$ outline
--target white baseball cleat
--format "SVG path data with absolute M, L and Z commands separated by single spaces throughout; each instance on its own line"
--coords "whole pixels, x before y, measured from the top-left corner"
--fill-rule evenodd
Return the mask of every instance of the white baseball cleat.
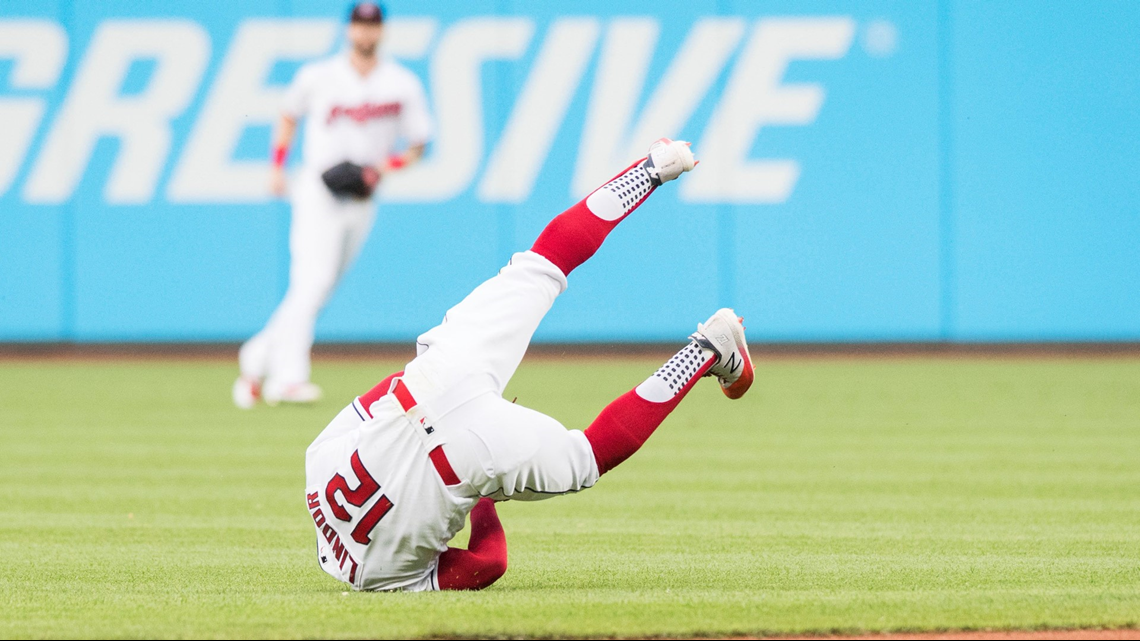
M 651 145 L 644 166 L 654 184 L 658 186 L 664 183 L 675 179 L 685 172 L 690 171 L 695 167 L 697 163 L 690 148 L 690 143 L 683 141 L 673 141 L 667 138 L 661 138 Z
M 706 375 L 718 377 L 723 393 L 731 399 L 740 399 L 748 390 L 754 381 L 754 371 L 745 339 L 743 321 L 734 311 L 728 308 L 722 308 L 704 323 L 698 325 L 698 330 L 689 337 L 703 348 L 710 349 L 718 355 L 717 362 Z
M 241 409 L 251 409 L 254 407 L 261 396 L 261 384 L 259 379 L 251 377 L 241 376 L 234 382 L 232 390 L 232 398 L 235 405 Z
M 309 382 L 294 383 L 281 385 L 270 383 L 265 384 L 263 395 L 266 405 L 275 406 L 281 403 L 304 404 L 314 403 L 320 400 L 323 395 L 322 389 L 316 384 Z

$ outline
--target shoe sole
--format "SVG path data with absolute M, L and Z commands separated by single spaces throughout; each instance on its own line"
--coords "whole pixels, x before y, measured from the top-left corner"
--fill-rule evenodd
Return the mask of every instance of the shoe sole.
M 726 322 L 731 329 L 733 337 L 740 349 L 741 355 L 744 361 L 743 370 L 739 378 L 733 383 L 727 387 L 722 387 L 723 393 L 732 400 L 740 399 L 750 388 L 754 380 L 754 370 L 748 349 L 741 320 L 732 309 L 725 308 L 717 311 L 716 315 Z
M 650 147 L 650 151 L 652 151 L 653 146 L 659 143 L 671 148 L 676 152 L 681 162 L 682 170 L 674 180 L 685 173 L 693 170 L 698 162 L 695 158 L 690 148 L 690 143 L 683 141 L 674 141 L 668 138 L 663 137 L 654 142 Z

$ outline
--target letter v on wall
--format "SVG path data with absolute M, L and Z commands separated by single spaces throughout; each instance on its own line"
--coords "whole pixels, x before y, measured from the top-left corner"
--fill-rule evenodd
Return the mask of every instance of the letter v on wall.
M 643 154 L 648 143 L 661 136 L 676 136 L 691 117 L 718 77 L 743 35 L 746 22 L 737 18 L 704 18 L 695 23 L 639 115 L 634 117 L 635 107 L 645 88 L 647 75 L 660 30 L 659 23 L 651 18 L 614 19 L 607 29 L 593 85 L 572 186 L 574 195 L 584 195 L 635 157 Z

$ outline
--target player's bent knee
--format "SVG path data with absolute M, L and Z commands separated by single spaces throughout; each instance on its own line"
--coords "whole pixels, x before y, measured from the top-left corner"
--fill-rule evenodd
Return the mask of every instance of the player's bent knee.
M 507 570 L 507 559 L 505 555 L 500 558 L 488 558 L 483 570 L 483 579 L 485 582 L 479 589 L 488 587 L 497 581 L 505 575 Z
M 475 553 L 470 550 L 450 549 L 441 557 L 438 568 L 438 583 L 441 590 L 481 590 L 490 586 L 504 576 L 507 570 L 507 555 L 505 545 L 501 550 L 493 549 Z

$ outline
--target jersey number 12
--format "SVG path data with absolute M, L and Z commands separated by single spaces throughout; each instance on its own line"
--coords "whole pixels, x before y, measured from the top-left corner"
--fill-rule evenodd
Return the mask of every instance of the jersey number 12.
M 373 478 L 363 465 L 359 456 L 359 451 L 354 451 L 350 461 L 353 472 L 360 482 L 356 489 L 350 489 L 344 476 L 338 473 L 328 482 L 325 491 L 325 499 L 336 518 L 349 524 L 354 520 L 345 507 L 338 503 L 335 495 L 339 490 L 345 501 L 354 506 L 362 507 L 380 490 L 380 486 Z M 395 505 L 384 495 L 381 495 L 378 500 L 358 521 L 351 534 L 353 540 L 363 545 L 371 543 L 370 533 L 379 522 Z

